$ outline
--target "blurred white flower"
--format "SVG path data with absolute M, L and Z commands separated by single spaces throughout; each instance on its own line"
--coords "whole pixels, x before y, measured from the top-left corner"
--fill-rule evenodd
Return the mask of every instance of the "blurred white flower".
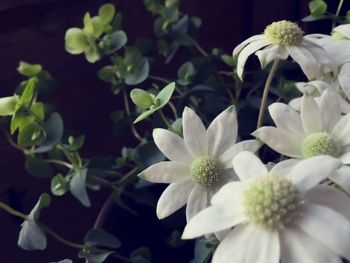
M 320 96 L 318 103 L 310 96 L 305 93 L 301 100 L 300 114 L 289 106 L 282 103 L 275 103 L 269 106 L 269 110 L 270 114 L 277 127 L 268 126 L 262 127 L 256 130 L 252 135 L 260 140 L 276 151 L 284 155 L 298 159 L 302 159 L 320 155 L 329 155 L 337 158 L 345 164 L 350 164 L 350 113 L 342 117 L 336 93 L 328 89 Z M 346 191 L 350 194 L 350 167 L 345 165 L 329 176 L 329 178 L 341 186 Z
M 254 53 L 258 56 L 260 62 L 262 67 L 263 68 L 272 61 L 279 60 L 284 60 L 291 56 L 293 60 L 297 62 L 309 80 L 318 79 L 325 73 L 332 71 L 337 73 L 337 68 L 334 62 L 327 52 L 313 41 L 310 41 L 308 36 L 303 36 L 303 32 L 296 23 L 284 20 L 282 21 L 275 22 L 267 26 L 263 34 L 253 36 L 244 41 L 233 50 L 233 56 L 238 55 L 237 72 L 238 76 L 242 79 L 245 64 L 249 56 Z
M 153 165 L 141 173 L 139 176 L 149 181 L 156 183 L 170 183 L 161 196 L 157 205 L 157 216 L 161 219 L 166 217 L 178 210 L 187 203 L 186 212 L 187 221 L 208 205 L 211 198 L 217 191 L 224 184 L 235 179 L 236 177 L 232 170 L 232 158 L 238 153 L 245 150 L 256 152 L 261 145 L 260 141 L 254 140 L 249 140 L 236 143 L 238 126 L 235 107 L 231 106 L 216 117 L 207 129 L 194 111 L 186 107 L 184 111 L 182 121 L 184 139 L 165 129 L 156 129 L 152 132 L 155 143 L 160 150 L 170 161 L 161 162 Z
M 217 247 L 213 257 L 212 263 L 239 263 L 244 262 L 275 263 L 313 262 L 322 263 L 341 263 L 340 256 L 350 260 L 349 240 L 350 232 L 350 204 L 349 199 L 345 194 L 330 187 L 317 185 L 337 168 L 341 165 L 341 161 L 329 156 L 317 156 L 300 162 L 287 174 L 282 173 L 283 162 L 276 166 L 269 172 L 265 165 L 254 154 L 247 152 L 242 152 L 233 159 L 233 167 L 241 181 L 230 182 L 220 189 L 212 198 L 210 207 L 206 208 L 188 222 L 182 237 L 186 239 L 193 238 L 210 233 L 227 230 L 228 233 Z

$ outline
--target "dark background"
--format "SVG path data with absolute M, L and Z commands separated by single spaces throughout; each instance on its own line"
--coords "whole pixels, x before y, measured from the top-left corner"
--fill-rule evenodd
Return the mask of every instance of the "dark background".
M 16 69 L 20 60 L 41 64 L 61 83 L 61 88 L 52 95 L 44 97 L 44 101 L 55 104 L 63 117 L 66 128 L 86 134 L 86 143 L 81 154 L 86 157 L 102 154 L 118 155 L 122 146 L 132 146 L 135 142 L 128 136 L 128 130 L 121 138 L 114 138 L 112 134 L 112 123 L 109 116 L 111 112 L 122 108 L 121 98 L 113 95 L 106 84 L 98 80 L 96 73 L 99 68 L 108 63 L 107 59 L 95 64 L 89 64 L 82 55 L 74 57 L 64 51 L 64 34 L 67 29 L 74 26 L 81 27 L 83 14 L 87 11 L 96 14 L 98 7 L 107 1 L 69 0 L 0 0 L 0 96 L 10 96 L 21 79 Z M 296 21 L 308 14 L 307 0 L 218 0 L 214 1 L 202 0 L 183 0 L 181 9 L 186 13 L 197 16 L 204 20 L 200 34 L 199 41 L 208 52 L 214 47 L 223 47 L 229 54 L 234 46 L 248 37 L 262 32 L 266 25 L 274 21 L 285 19 Z M 25 172 L 23 154 L 13 149 L 7 142 L 2 133 L 0 139 L 0 200 L 10 204 L 20 210 L 27 212 L 31 209 L 42 192 L 50 192 L 49 181 L 32 177 Z M 52 206 L 44 212 L 44 222 L 70 240 L 80 242 L 87 230 L 92 227 L 99 211 L 110 193 L 108 189 L 95 193 L 91 193 L 93 207 L 87 210 L 68 194 L 61 198 L 54 198 Z M 0 210 L 0 263 L 34 262 L 41 263 L 69 258 L 78 262 L 75 256 L 77 251 L 66 247 L 49 237 L 47 250 L 43 252 L 25 252 L 16 245 L 20 221 Z M 141 0 L 114 0 L 118 10 L 124 15 L 123 25 L 131 44 L 137 36 L 152 37 L 152 16 L 145 11 Z M 316 29 L 328 33 L 331 23 L 320 22 L 308 27 L 310 33 Z M 161 73 L 168 74 L 166 67 Z M 155 218 L 155 211 L 149 215 Z M 132 224 L 123 228 L 133 228 Z

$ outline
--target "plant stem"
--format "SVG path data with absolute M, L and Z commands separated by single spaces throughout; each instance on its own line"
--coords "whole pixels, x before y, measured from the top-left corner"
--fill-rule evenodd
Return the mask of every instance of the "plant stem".
M 274 61 L 269 73 L 269 74 L 265 83 L 263 94 L 260 107 L 258 119 L 257 124 L 257 128 L 259 128 L 262 126 L 264 118 L 265 111 L 268 95 L 272 80 L 277 70 L 279 64 L 279 60 L 278 59 Z
M 162 82 L 166 84 L 168 84 L 172 82 L 162 77 L 150 75 L 149 78 L 155 80 Z
M 129 114 L 130 116 L 130 109 L 128 99 L 127 93 L 126 92 L 124 88 L 123 93 L 123 98 L 124 102 L 125 110 L 128 116 Z M 134 125 L 134 124 L 131 123 L 131 128 L 132 132 L 135 137 L 136 138 L 140 141 L 141 141 L 142 143 L 143 139 L 139 133 L 137 131 Z
M 332 30 L 333 30 L 336 24 L 336 20 L 339 15 L 340 12 L 343 4 L 344 2 L 344 0 L 340 0 L 338 5 L 337 10 L 335 14 L 335 18 L 333 19 L 332 26 Z
M 165 116 L 162 110 L 159 110 L 159 113 L 162 119 L 168 128 L 171 128 L 171 125 L 167 118 Z
M 72 165 L 67 162 L 59 160 L 49 159 L 50 160 L 45 160 L 46 163 L 49 163 L 58 164 L 65 167 L 69 169 L 73 169 L 73 165 Z
M 25 151 L 26 149 L 23 148 L 14 142 L 11 137 L 9 133 L 3 128 L 2 129 L 8 141 L 12 147 L 21 151 Z
M 15 210 L 9 206 L 2 202 L 0 202 L 0 208 L 4 210 L 10 214 L 14 216 L 19 217 L 25 220 L 27 220 L 27 215 L 24 214 L 16 210 Z
M 124 183 L 126 181 L 138 171 L 139 169 L 140 168 L 136 167 L 133 169 L 125 175 L 119 180 L 115 182 L 111 183 L 114 185 L 118 185 Z

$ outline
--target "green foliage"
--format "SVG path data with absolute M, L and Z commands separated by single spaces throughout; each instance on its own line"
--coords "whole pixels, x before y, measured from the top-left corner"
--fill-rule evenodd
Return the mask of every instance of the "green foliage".
M 37 158 L 34 156 L 28 156 L 25 163 L 25 167 L 28 173 L 29 173 L 34 176 L 39 177 L 47 178 L 51 178 L 54 174 L 53 170 L 49 164 L 42 159 Z
M 88 207 L 92 206 L 88 196 L 86 189 L 87 169 L 84 168 L 77 171 L 72 174 L 72 178 L 69 185 L 70 185 L 70 190 L 74 197 L 78 199 L 84 206 Z
M 194 65 L 190 62 L 186 62 L 179 68 L 178 73 L 178 82 L 182 85 L 186 85 L 190 84 L 194 77 L 196 72 Z
M 115 249 L 120 247 L 121 243 L 118 238 L 117 238 L 113 235 L 99 228 L 96 228 L 91 230 L 85 235 L 84 239 L 84 243 L 90 247 L 93 246 L 101 246 L 110 248 Z
M 141 89 L 133 89 L 130 94 L 131 99 L 135 105 L 142 109 L 147 109 L 154 105 L 154 99 L 151 94 Z
M 63 195 L 68 191 L 69 191 L 69 184 L 65 178 L 62 174 L 58 174 L 52 178 L 51 183 L 51 191 L 54 195 L 58 196 L 62 196 Z
M 30 64 L 26 62 L 22 61 L 21 61 L 17 69 L 19 73 L 20 73 L 25 76 L 30 77 L 34 77 L 38 75 L 38 74 L 42 72 L 42 66 L 39 64 Z
M 18 101 L 18 97 L 16 96 L 9 96 L 11 97 L 6 97 L 0 98 L 0 116 L 10 116 L 14 114 L 16 105 Z

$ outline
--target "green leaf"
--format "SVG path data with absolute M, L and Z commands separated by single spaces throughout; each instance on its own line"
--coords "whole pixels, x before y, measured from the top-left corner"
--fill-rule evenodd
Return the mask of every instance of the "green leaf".
M 166 21 L 173 22 L 177 21 L 179 18 L 179 14 L 180 16 L 179 10 L 177 6 L 168 6 L 170 7 L 163 8 L 162 12 L 162 16 Z
M 34 122 L 27 125 L 22 129 L 20 131 L 17 140 L 18 140 L 18 144 L 23 147 L 29 147 L 37 143 L 40 139 L 42 135 L 42 128 L 35 122 Z
M 182 129 L 182 118 L 178 118 L 175 122 L 172 123 L 171 128 L 170 130 L 175 133 L 181 137 L 182 137 L 183 134 Z
M 11 97 L 6 97 L 0 98 L 0 116 L 9 116 L 14 114 L 16 105 L 18 100 L 18 97 L 16 96 L 9 96 Z
M 93 63 L 94 63 L 100 59 L 101 57 L 99 49 L 96 43 L 91 41 L 90 40 L 90 45 L 85 49 L 84 53 L 86 58 L 88 62 Z
M 152 254 L 151 250 L 147 247 L 139 247 L 130 253 L 130 256 L 131 262 L 135 263 L 139 262 L 142 263 L 151 262 L 152 258 Z M 139 259 L 143 259 L 143 261 L 141 260 Z
M 125 83 L 128 85 L 136 85 L 142 82 L 148 78 L 149 74 L 149 63 L 147 59 L 145 59 L 143 63 L 136 68 L 135 72 L 131 73 L 128 73 L 125 77 Z
M 51 183 L 51 190 L 53 194 L 57 196 L 61 196 L 65 194 L 69 189 L 69 185 L 68 183 L 62 174 L 58 174 L 52 178 Z
M 221 58 L 225 64 L 231 67 L 236 67 L 236 61 L 234 60 L 232 56 L 226 55 L 222 55 Z
M 96 37 L 94 38 L 99 38 L 102 34 L 104 29 L 104 25 L 101 19 L 99 18 L 101 17 L 93 17 L 91 20 L 92 25 L 93 29 L 92 36 Z
M 84 243 L 88 245 L 89 246 L 101 246 L 108 247 L 114 249 L 121 247 L 121 243 L 118 238 L 117 238 L 113 235 L 99 228 L 96 228 L 91 230 L 85 235 L 84 239 Z
M 175 82 L 172 82 L 162 89 L 156 97 L 156 99 L 155 99 L 158 105 L 159 105 L 158 108 L 159 109 L 163 107 L 168 103 L 171 98 L 172 95 L 174 91 L 176 86 Z
M 11 132 L 11 134 L 15 134 L 13 133 L 18 129 L 21 131 L 25 127 L 31 124 L 35 121 L 35 117 L 31 115 L 29 116 L 24 113 L 20 110 L 21 111 L 16 111 L 12 117 L 10 128 Z
M 328 6 L 327 7 L 327 3 L 322 0 L 314 0 L 309 2 L 309 8 L 311 15 L 315 17 L 319 17 L 323 15 L 327 10 Z
M 49 194 L 45 193 L 44 193 L 42 194 L 41 194 L 38 201 L 35 206 L 32 210 L 29 215 L 29 219 L 30 218 L 36 221 L 40 218 L 40 213 L 42 209 L 48 207 L 51 203 L 51 198 Z
M 66 260 L 62 260 L 58 262 L 49 262 L 52 263 L 73 263 L 73 261 L 69 259 L 64 259 Z
M 80 54 L 84 52 L 89 46 L 89 41 L 88 43 L 87 37 L 83 30 L 79 28 L 71 28 L 66 32 L 65 39 L 65 48 L 68 53 L 75 54 Z
M 113 4 L 105 4 L 101 6 L 99 10 L 99 16 L 101 20 L 104 25 L 108 24 L 113 21 L 112 20 L 114 16 L 115 12 L 115 8 Z
M 84 144 L 85 140 L 85 136 L 83 135 L 81 135 L 76 138 L 72 136 L 71 135 L 68 139 L 70 146 L 70 150 L 72 151 L 76 151 L 80 149 Z
M 89 252 L 84 251 L 80 251 L 78 255 L 79 258 L 83 258 L 88 260 L 91 263 L 100 263 L 104 262 L 107 258 L 109 256 L 115 252 L 111 251 L 97 254 L 92 253 L 91 251 Z
M 52 113 L 50 117 L 44 125 L 44 129 L 45 131 L 46 137 L 40 144 L 40 146 L 52 146 L 60 142 L 62 138 L 64 130 L 64 124 L 60 114 L 55 112 L 56 113 Z
M 130 94 L 131 99 L 135 105 L 142 109 L 146 109 L 150 108 L 153 104 L 154 102 L 152 96 L 147 92 L 145 90 L 139 89 L 135 88 L 137 89 L 133 89 Z
M 141 169 L 146 168 L 154 164 L 165 160 L 165 157 L 159 150 L 153 142 L 149 142 L 149 143 L 142 144 L 136 148 L 134 153 L 135 155 L 134 160 L 138 165 Z
M 111 82 L 115 80 L 115 70 L 113 66 L 105 66 L 99 70 L 97 74 L 99 78 L 103 81 L 107 82 Z
M 90 207 L 91 205 L 86 189 L 86 185 L 87 169 L 84 168 L 76 172 L 72 178 L 70 182 L 70 190 L 74 197 L 75 196 L 85 207 Z
M 104 54 L 109 55 L 117 51 L 123 47 L 124 47 L 127 42 L 127 36 L 124 31 L 121 31 L 121 30 L 108 35 L 104 36 L 99 45 L 101 49 Z
M 39 74 L 42 70 L 42 66 L 39 64 L 30 64 L 26 62 L 22 61 L 21 61 L 17 69 L 19 73 L 25 76 L 29 77 L 33 77 Z
M 27 83 L 24 89 L 22 94 L 21 94 L 17 104 L 16 107 L 16 109 L 23 107 L 28 108 L 32 102 L 35 92 L 36 88 L 37 80 L 36 78 L 31 78 Z
M 178 75 L 179 83 L 183 85 L 185 85 L 189 84 L 192 80 L 196 72 L 196 71 L 192 63 L 190 62 L 186 62 L 180 67 L 178 71 Z
M 26 159 L 25 166 L 26 170 L 32 175 L 34 176 L 46 178 L 49 177 L 49 178 L 53 176 L 54 174 L 53 170 L 49 164 L 43 160 L 41 159 L 39 159 L 34 156 L 30 156 Z
M 37 118 L 42 121 L 43 119 L 44 121 L 45 113 L 44 108 L 44 104 L 42 103 L 36 103 L 32 105 L 30 109 L 31 114 L 32 114 Z

